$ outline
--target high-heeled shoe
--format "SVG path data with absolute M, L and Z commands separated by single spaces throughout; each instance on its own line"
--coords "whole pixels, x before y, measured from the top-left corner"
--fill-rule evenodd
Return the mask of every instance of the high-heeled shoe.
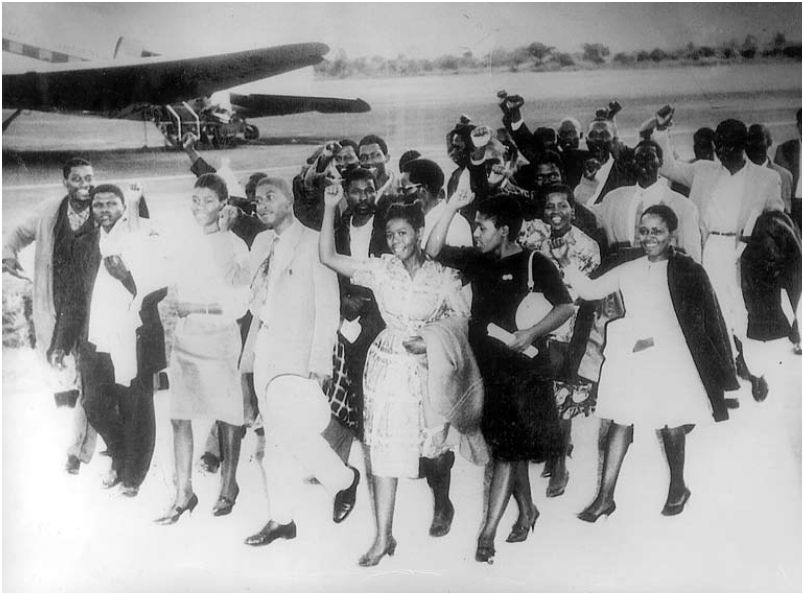
M 239 486 L 236 485 L 232 496 L 227 496 L 221 495 L 218 499 L 213 507 L 212 512 L 213 516 L 224 516 L 230 514 L 239 494 Z
M 684 492 L 681 498 L 678 502 L 674 503 L 666 503 L 661 513 L 662 515 L 667 516 L 674 516 L 680 514 L 684 509 L 686 504 L 690 497 L 691 493 L 687 487 Z
M 518 523 L 514 524 L 510 533 L 506 539 L 506 543 L 513 543 L 524 542 L 527 538 L 530 532 L 534 530 L 536 520 L 540 517 L 540 513 L 536 506 L 532 504 L 531 513 L 529 516 L 528 524 L 522 525 Z
M 560 478 L 554 474 L 550 477 L 550 481 L 546 490 L 546 497 L 551 498 L 560 496 L 564 494 L 569 478 L 569 471 L 565 470 L 563 474 Z
M 362 567 L 372 567 L 377 565 L 386 554 L 391 557 L 394 555 L 397 544 L 396 540 L 392 537 L 390 537 L 387 545 L 383 551 L 375 555 L 371 555 L 367 553 L 360 557 L 357 564 Z
M 602 516 L 606 516 L 608 518 L 616 509 L 616 504 L 613 500 L 610 505 L 604 509 L 600 510 L 596 512 L 592 511 L 588 508 L 577 515 L 579 519 L 587 522 L 594 523 Z
M 475 560 L 479 562 L 484 562 L 489 564 L 493 564 L 496 552 L 493 541 L 480 538 L 478 542 L 475 556 Z
M 161 525 L 166 525 L 175 524 L 180 519 L 184 512 L 189 510 L 191 514 L 192 512 L 198 504 L 198 499 L 197 495 L 193 493 L 193 494 L 184 506 L 174 505 L 167 514 L 155 520 L 154 522 Z

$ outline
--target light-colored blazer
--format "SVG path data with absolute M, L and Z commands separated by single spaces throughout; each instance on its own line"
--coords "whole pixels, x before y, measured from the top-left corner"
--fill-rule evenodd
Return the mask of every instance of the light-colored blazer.
M 673 181 L 680 183 L 690 188 L 689 198 L 699 209 L 702 243 L 705 244 L 710 233 L 703 215 L 714 191 L 723 166 L 717 161 L 699 160 L 693 163 L 685 163 L 675 160 L 670 146 L 668 134 L 664 132 L 657 132 L 654 136 L 655 141 L 661 146 L 663 153 L 663 163 L 659 173 Z M 769 169 L 755 164 L 746 158 L 745 182 L 741 196 L 734 197 L 740 206 L 735 246 L 740 240 L 739 234 L 750 235 L 757 217 L 763 212 L 773 210 L 784 211 L 784 206 L 781 197 L 781 183 L 778 173 Z M 717 231 L 732 231 L 730 230 L 713 230 Z
M 598 225 L 606 232 L 607 239 L 610 245 L 625 242 L 630 242 L 635 221 L 630 220 L 631 202 L 637 186 L 625 186 L 613 190 L 606 194 L 601 203 L 587 206 L 596 216 Z M 674 210 L 679 222 L 677 233 L 677 245 L 697 262 L 701 262 L 702 245 L 698 209 L 690 200 L 666 186 L 662 186 L 663 192 L 658 204 L 663 204 Z
M 258 372 L 267 382 L 279 374 L 297 374 L 307 377 L 311 372 L 328 376 L 332 374 L 332 359 L 340 317 L 340 304 L 337 274 L 321 264 L 318 255 L 318 232 L 303 226 L 297 221 L 280 240 L 292 244 L 292 256 L 288 262 L 276 262 L 280 269 L 271 271 L 271 280 L 265 304 L 255 308 L 254 316 L 241 360 L 241 372 Z M 252 266 L 255 272 L 268 254 L 275 235 L 271 229 L 257 235 L 252 246 Z M 255 348 L 259 333 L 268 333 L 263 338 L 259 361 L 255 359 Z M 256 387 L 258 394 L 266 387 Z

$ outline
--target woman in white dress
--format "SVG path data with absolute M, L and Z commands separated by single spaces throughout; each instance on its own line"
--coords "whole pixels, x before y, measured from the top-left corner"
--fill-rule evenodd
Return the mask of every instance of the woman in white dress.
M 198 502 L 191 482 L 193 447 L 192 419 L 202 419 L 217 423 L 224 450 L 219 498 L 213 508 L 213 515 L 220 516 L 230 513 L 239 491 L 235 478 L 244 421 L 244 412 L 238 363 L 241 349 L 241 340 L 237 320 L 246 312 L 248 295 L 248 249 L 245 243 L 232 232 L 221 229 L 220 218 L 229 197 L 225 182 L 216 174 L 204 174 L 197 179 L 192 198 L 192 212 L 198 228 L 181 230 L 177 235 L 173 266 L 179 321 L 176 327 L 169 371 L 174 449 L 176 491 L 175 500 L 167 512 L 154 522 L 165 525 L 175 523 L 185 511 L 194 509 Z
M 724 323 L 707 278 L 700 265 L 672 250 L 671 241 L 679 225 L 675 213 L 667 206 L 657 205 L 646 209 L 640 221 L 639 238 L 646 255 L 617 267 L 595 280 L 589 279 L 569 263 L 566 244 L 557 242 L 552 253 L 561 263 L 567 280 L 583 299 L 599 299 L 618 290 L 622 292 L 626 309 L 625 317 L 608 324 L 604 364 L 601 374 L 596 416 L 612 421 L 606 437 L 603 474 L 597 497 L 578 517 L 593 523 L 602 515 L 610 515 L 615 509 L 614 492 L 621 465 L 632 438 L 634 426 L 659 430 L 663 440 L 671 475 L 668 496 L 662 514 L 669 516 L 681 513 L 690 495 L 683 476 L 685 437 L 691 425 L 727 418 L 722 392 L 736 387 L 727 343 Z M 699 346 L 701 333 L 708 334 L 711 340 L 704 354 Z M 705 369 L 718 368 L 715 378 Z

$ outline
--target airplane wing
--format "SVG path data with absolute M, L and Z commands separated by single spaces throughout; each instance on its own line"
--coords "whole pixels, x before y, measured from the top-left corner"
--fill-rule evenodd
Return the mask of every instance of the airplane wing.
M 315 111 L 322 113 L 361 113 L 370 111 L 370 105 L 361 99 L 348 99 L 300 96 L 255 94 L 245 95 L 230 93 L 230 100 L 232 109 L 245 118 L 252 118 L 294 114 Z
M 330 49 L 323 43 L 300 43 L 199 58 L 179 59 L 150 58 L 129 64 L 114 62 L 102 66 L 70 64 L 69 68 L 19 74 L 3 74 L 2 105 L 4 109 L 22 109 L 89 113 L 109 117 L 126 117 L 151 105 L 165 105 L 197 97 L 208 96 L 217 91 L 280 74 L 319 63 Z

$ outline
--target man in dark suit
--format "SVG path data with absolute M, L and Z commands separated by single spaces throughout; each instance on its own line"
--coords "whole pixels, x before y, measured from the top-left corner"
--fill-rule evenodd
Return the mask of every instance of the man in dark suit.
M 777 150 L 774 161 L 778 165 L 785 168 L 790 171 L 793 177 L 793 186 L 794 190 L 792 204 L 792 217 L 800 231 L 802 223 L 801 198 L 802 198 L 801 189 L 800 167 L 801 162 L 802 111 L 800 107 L 796 114 L 798 137 L 787 141 L 781 144 Z
M 155 254 L 147 247 L 152 238 L 144 229 L 132 230 L 123 219 L 127 217 L 124 194 L 117 186 L 102 183 L 91 191 L 93 217 L 98 226 L 93 232 L 83 236 L 75 243 L 70 278 L 74 304 L 57 322 L 54 332 L 54 348 L 65 352 L 77 344 L 83 387 L 82 403 L 89 421 L 103 438 L 112 459 L 111 470 L 102 484 L 108 489 L 122 482 L 122 494 L 129 497 L 135 496 L 148 471 L 154 447 L 155 427 L 153 400 L 153 376 L 166 366 L 164 335 L 156 304 L 166 295 L 166 288 L 153 288 L 159 277 Z

